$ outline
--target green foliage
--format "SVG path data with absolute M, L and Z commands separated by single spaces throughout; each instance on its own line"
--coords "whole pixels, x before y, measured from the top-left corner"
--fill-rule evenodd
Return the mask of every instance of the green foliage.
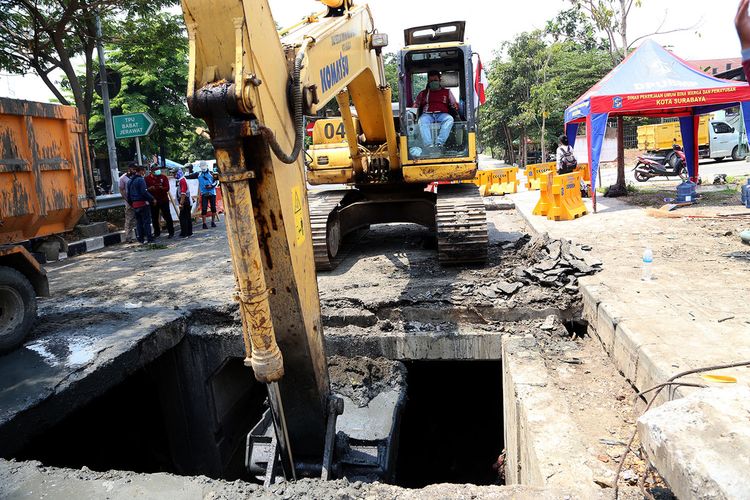
M 83 114 L 89 113 L 93 96 L 94 76 L 98 70 L 93 63 L 93 55 L 96 44 L 96 16 L 98 11 L 103 25 L 123 15 L 151 15 L 163 7 L 175 4 L 175 0 L 0 0 L 0 69 L 17 74 L 23 74 L 33 70 L 40 76 L 59 102 L 76 105 Z M 49 77 L 50 73 L 59 69 L 65 73 L 69 86 L 67 96 Z M 80 55 L 84 60 L 84 73 L 81 79 L 77 77 L 76 70 L 71 61 Z
M 390 85 L 392 93 L 392 102 L 398 102 L 399 98 L 399 73 L 398 54 L 394 53 L 383 53 L 385 73 L 387 83 Z
M 120 72 L 122 77 L 122 88 L 119 94 L 110 100 L 113 115 L 147 111 L 156 121 L 156 128 L 149 137 L 141 138 L 141 151 L 149 157 L 159 152 L 159 141 L 164 141 L 167 157 L 180 162 L 184 162 L 213 157 L 213 149 L 208 141 L 195 133 L 196 127 L 201 126 L 202 122 L 192 117 L 186 108 L 186 93 L 188 62 L 187 40 L 182 17 L 164 12 L 149 16 L 128 16 L 113 26 L 113 33 L 117 34 L 107 46 L 107 66 Z M 90 139 L 96 151 L 106 151 L 106 139 L 101 101 L 97 96 L 89 119 Z M 117 142 L 120 150 L 117 157 L 130 159 L 134 158 L 134 140 L 122 140 Z
M 511 161 L 516 160 L 512 151 L 526 137 L 553 150 L 557 136 L 564 132 L 564 110 L 608 72 L 612 67 L 612 61 L 603 41 L 596 39 L 594 26 L 583 17 L 579 11 L 571 9 L 563 11 L 554 19 L 547 22 L 545 29 L 520 34 L 513 42 L 506 42 L 490 64 L 488 74 L 489 86 L 486 105 L 480 108 L 480 131 L 483 144 L 495 151 L 504 151 L 506 160 Z

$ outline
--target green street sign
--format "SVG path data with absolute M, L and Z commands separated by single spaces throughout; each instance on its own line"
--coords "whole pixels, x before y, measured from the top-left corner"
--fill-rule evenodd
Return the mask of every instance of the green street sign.
M 146 113 L 131 113 L 133 114 L 120 115 L 112 117 L 115 139 L 123 139 L 141 137 L 146 136 L 150 134 L 155 124 L 154 120 Z

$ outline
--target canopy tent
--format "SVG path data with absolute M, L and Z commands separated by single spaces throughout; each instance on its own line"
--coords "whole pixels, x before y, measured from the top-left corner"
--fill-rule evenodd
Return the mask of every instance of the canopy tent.
M 596 177 L 607 121 L 610 116 L 675 117 L 679 119 L 687 165 L 691 179 L 696 180 L 698 176 L 698 135 L 699 115 L 734 106 L 740 104 L 747 131 L 750 120 L 750 87 L 747 83 L 716 78 L 694 68 L 653 41 L 647 40 L 601 80 L 569 106 L 565 112 L 566 133 L 572 146 L 574 145 L 579 123 L 586 123 L 587 146 L 591 176 L 594 210 L 596 210 Z

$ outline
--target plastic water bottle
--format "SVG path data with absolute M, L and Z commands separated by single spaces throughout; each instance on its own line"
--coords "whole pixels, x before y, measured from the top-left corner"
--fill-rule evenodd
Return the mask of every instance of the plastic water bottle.
M 650 281 L 652 278 L 652 273 L 653 253 L 651 249 L 647 247 L 644 251 L 642 259 L 642 281 Z
M 745 208 L 750 208 L 750 178 L 748 178 L 747 183 L 746 185 L 742 186 L 741 197 L 742 203 L 747 207 Z

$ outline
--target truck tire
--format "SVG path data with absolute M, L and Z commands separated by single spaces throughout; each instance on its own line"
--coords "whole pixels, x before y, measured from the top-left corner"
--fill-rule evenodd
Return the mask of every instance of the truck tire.
M 740 146 L 735 146 L 732 151 L 732 160 L 736 161 L 744 159 L 747 155 L 747 148 L 743 146 L 740 150 Z
M 0 353 L 4 353 L 12 350 L 19 346 L 33 325 L 36 319 L 37 309 L 36 295 L 33 286 L 23 274 L 12 268 L 0 265 Z

